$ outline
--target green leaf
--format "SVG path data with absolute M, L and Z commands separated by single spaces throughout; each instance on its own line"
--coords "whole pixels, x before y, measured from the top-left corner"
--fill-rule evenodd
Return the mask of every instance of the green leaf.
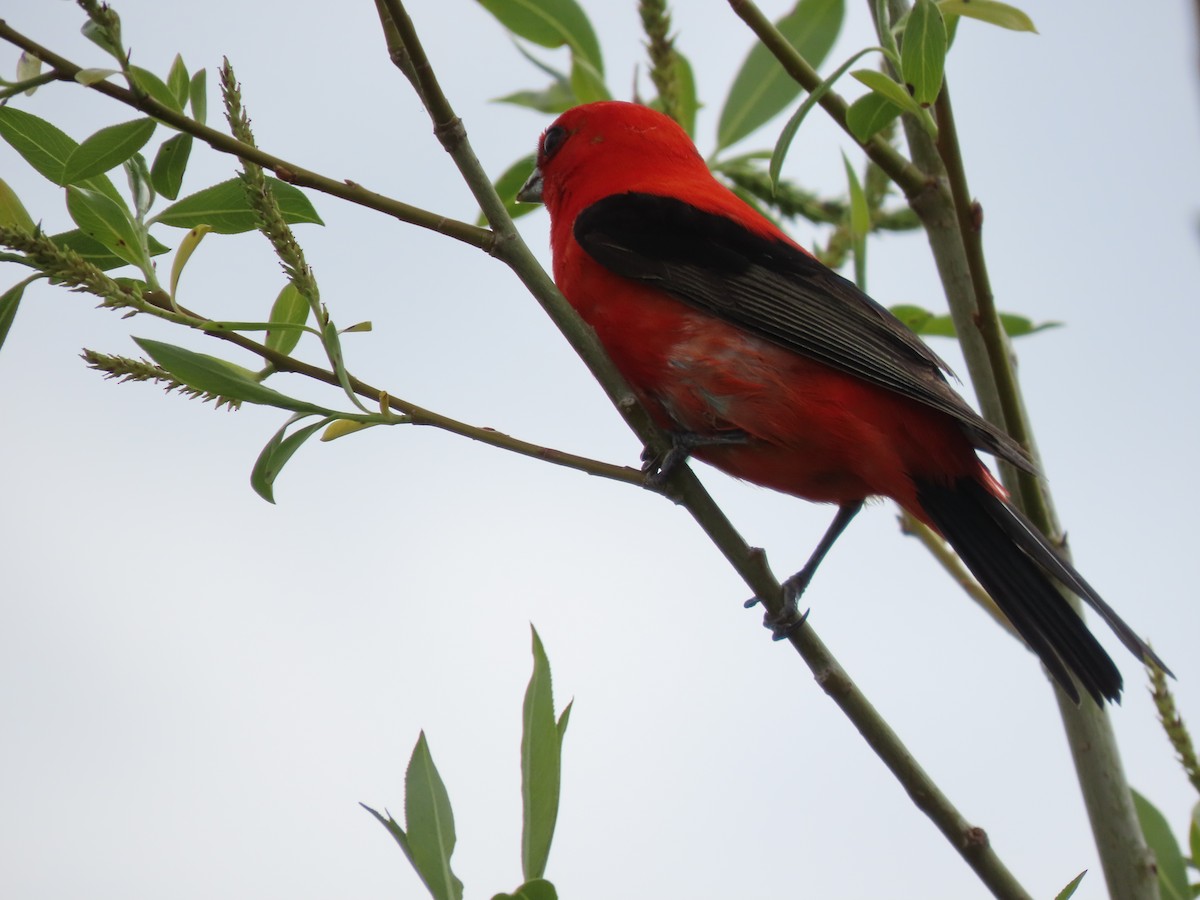
M 201 224 L 210 225 L 215 233 L 234 234 L 254 230 L 257 226 L 257 219 L 250 206 L 240 179 L 234 178 L 192 194 L 166 208 L 155 216 L 152 221 L 179 228 L 192 228 Z M 291 224 L 304 223 L 324 224 L 308 199 L 299 189 L 275 178 L 268 179 L 285 220 Z
M 386 817 L 367 805 L 360 803 L 360 805 L 379 821 L 388 831 L 403 851 L 410 864 L 420 874 L 413 857 L 409 843 L 407 834 L 389 813 Z
M 808 113 L 858 59 L 869 52 L 876 52 L 878 48 L 867 48 L 853 56 L 844 63 L 828 78 L 809 94 L 789 119 L 781 131 L 771 156 L 768 172 L 773 185 L 778 185 L 783 162 L 800 125 Z
M 405 778 L 405 818 L 410 859 L 435 900 L 462 900 L 462 883 L 451 870 L 450 860 L 456 841 L 453 813 L 445 786 L 433 762 L 425 735 L 421 732 L 410 759 Z
M 1013 338 L 1025 336 L 1053 328 L 1061 327 L 1063 323 L 1055 321 L 1048 321 L 1035 324 L 1028 318 L 1020 315 L 1009 313 L 999 313 L 999 318 L 1002 326 L 1008 335 Z
M 872 137 L 891 123 L 901 112 L 900 108 L 879 94 L 872 92 L 859 98 L 851 104 L 846 113 L 847 125 L 856 139 L 861 143 L 865 143 Z
M 721 111 L 717 133 L 717 150 L 730 146 L 755 130 L 788 106 L 802 89 L 763 44 L 756 43 L 743 63 L 729 91 Z M 844 0 L 800 0 L 792 10 L 776 24 L 780 31 L 814 69 L 819 67 L 834 43 L 844 18 Z
M 287 436 L 287 429 L 294 423 L 307 415 L 302 413 L 293 416 L 272 438 L 262 450 L 254 465 L 251 475 L 251 486 L 258 495 L 270 503 L 274 504 L 273 486 L 276 479 L 286 464 L 303 443 L 317 431 L 333 420 L 327 416 Z
M 106 80 L 112 76 L 118 74 L 120 70 L 104 68 L 87 68 L 79 70 L 75 75 L 74 80 L 79 84 L 88 87 L 92 86 Z
M 156 154 L 151 169 L 151 180 L 156 190 L 170 201 L 177 198 L 193 143 L 193 135 L 180 133 L 163 142 Z
M 105 271 L 126 265 L 127 261 L 119 257 L 98 241 L 78 229 L 64 232 L 50 237 L 60 247 L 72 250 L 88 262 Z M 149 253 L 153 257 L 168 252 L 170 248 L 148 235 Z
M 175 57 L 168 73 L 167 85 L 178 105 L 181 112 L 189 100 L 189 75 L 181 56 L 178 53 Z
M 135 66 L 130 66 L 129 70 L 134 87 L 164 106 L 176 112 L 182 113 L 183 109 L 182 104 L 170 87 L 151 71 Z
M 513 34 L 544 47 L 555 48 L 568 45 L 574 55 L 589 63 L 594 71 L 602 77 L 604 71 L 600 46 L 591 23 L 583 9 L 573 0 L 478 0 L 481 4 Z
M 604 82 L 602 73 L 587 60 L 574 53 L 572 60 L 570 79 L 571 88 L 580 103 L 587 103 L 611 99 L 610 95 Z
M 152 184 L 149 168 L 143 155 L 138 151 L 129 159 L 124 162 L 122 166 L 126 174 L 131 193 L 134 199 L 136 213 L 139 220 L 144 219 L 157 196 Z
M 866 291 L 866 237 L 870 227 L 870 210 L 860 181 L 848 158 L 843 154 L 843 160 L 848 182 L 849 195 L 848 220 L 849 232 L 854 258 L 855 282 L 861 291 Z
M 492 900 L 558 900 L 557 892 L 551 882 L 539 878 L 528 881 L 510 894 L 498 894 L 493 896 Z
M 856 70 L 850 74 L 873 91 L 891 102 L 902 110 L 918 116 L 921 112 L 921 107 L 904 87 L 883 73 L 875 70 Z
M 1074 894 L 1080 884 L 1087 873 L 1086 869 L 1082 871 L 1056 895 L 1055 900 L 1069 900 Z
M 149 262 L 142 250 L 136 227 L 127 208 L 97 191 L 72 185 L 66 188 L 68 213 L 84 233 L 98 241 L 115 255 L 129 263 L 142 268 L 149 267 Z
M 2 106 L 0 110 L 0 135 L 41 175 L 57 185 L 65 184 L 62 178 L 65 163 L 78 144 L 54 125 L 30 113 L 11 106 Z
M 534 665 L 523 706 L 523 732 L 521 748 L 523 817 L 522 846 L 522 867 L 525 880 L 541 878 L 544 873 L 556 823 L 559 805 L 561 768 L 561 740 L 554 714 L 550 665 L 536 628 L 532 630 Z
M 128 160 L 148 142 L 156 127 L 155 120 L 148 118 L 142 118 L 100 129 L 77 146 L 66 160 L 61 177 L 65 184 L 76 184 L 93 176 L 104 173 Z
M 124 54 L 120 46 L 120 32 L 119 21 L 116 17 L 116 13 L 109 10 L 115 24 L 116 34 L 111 36 L 107 29 L 90 19 L 81 28 L 81 34 L 121 62 L 124 58 Z
M 310 304 L 290 280 L 281 290 L 272 307 L 269 318 L 271 323 L 287 325 L 305 325 L 311 312 Z M 265 346 L 284 355 L 290 354 L 297 344 L 303 332 L 297 328 L 285 328 L 268 331 L 265 342 Z
M 33 233 L 35 227 L 35 223 L 15 193 L 5 180 L 0 179 L 0 226 L 10 227 Z
M 189 97 L 192 110 L 192 117 L 203 125 L 206 120 L 206 69 L 200 69 L 193 75 L 189 87 Z
M 1135 808 L 1143 835 L 1157 862 L 1159 891 L 1163 900 L 1187 900 L 1190 895 L 1183 855 L 1166 819 L 1158 809 L 1136 790 L 1131 790 Z
M 1193 807 L 1189 829 L 1189 842 L 1191 858 L 1191 864 L 1193 868 L 1200 869 L 1200 802 Z
M 4 344 L 27 286 L 40 276 L 36 275 L 19 282 L 0 296 L 0 348 Z
M 552 82 L 548 87 L 540 91 L 528 90 L 518 91 L 495 99 L 491 102 L 511 104 L 532 109 L 549 114 L 558 114 L 578 104 L 578 101 L 568 82 Z
M 337 417 L 336 412 L 283 394 L 259 383 L 252 372 L 227 361 L 172 345 L 148 339 L 134 337 L 135 342 L 158 364 L 178 380 L 191 388 L 246 402 L 306 413 Z
M 67 160 L 78 146 L 77 142 L 50 123 L 34 115 L 10 106 L 0 106 L 0 135 L 39 173 L 56 185 L 63 186 L 67 183 L 62 177 Z M 99 191 L 118 203 L 123 203 L 120 193 L 106 176 L 100 175 L 81 183 L 84 187 Z
M 941 14 L 933 0 L 916 0 L 907 19 L 901 46 L 901 70 L 904 81 L 916 102 L 926 108 L 935 101 L 941 90 L 947 46 L 946 27 Z
M 211 229 L 205 225 L 200 225 L 188 232 L 180 243 L 173 261 L 169 285 L 169 294 L 172 299 L 176 298 L 178 285 L 182 272 L 193 254 L 203 239 Z
M 676 49 L 675 56 L 675 76 L 678 87 L 678 102 L 679 123 L 689 135 L 694 137 L 696 116 L 700 105 L 698 98 L 694 74 L 690 61 Z
M 511 218 L 516 219 L 538 209 L 539 205 L 535 203 L 519 203 L 516 199 L 516 194 L 531 174 L 536 162 L 536 156 L 531 154 L 516 161 L 495 181 L 494 187 Z M 481 211 L 475 223 L 483 227 L 489 224 Z
M 938 0 L 938 6 L 944 16 L 961 16 L 973 18 L 1010 30 L 1037 33 L 1036 27 L 1028 15 L 1021 10 L 996 0 Z

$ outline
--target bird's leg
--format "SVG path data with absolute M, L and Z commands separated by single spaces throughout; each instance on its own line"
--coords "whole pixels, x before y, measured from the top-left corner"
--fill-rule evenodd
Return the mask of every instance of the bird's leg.
M 675 471 L 692 455 L 693 451 L 703 447 L 746 443 L 750 436 L 742 430 L 729 430 L 715 433 L 705 434 L 690 432 L 669 432 L 671 447 L 663 454 L 654 454 L 648 448 L 643 454 L 643 470 L 646 474 L 646 485 L 653 489 L 661 489 Z
M 763 625 L 772 631 L 775 640 L 782 640 L 806 620 L 808 612 L 799 615 L 797 602 L 807 587 L 821 562 L 839 537 L 863 506 L 862 500 L 840 506 L 835 517 L 802 569 L 782 582 L 784 605 L 779 614 L 765 613 Z M 760 602 L 760 598 L 754 597 L 744 603 L 749 608 Z

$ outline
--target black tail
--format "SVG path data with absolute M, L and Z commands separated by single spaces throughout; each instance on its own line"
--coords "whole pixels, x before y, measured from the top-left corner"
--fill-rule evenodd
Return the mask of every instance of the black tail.
M 1119 670 L 1057 588 L 1058 583 L 1080 597 L 1102 617 L 1131 652 L 1144 662 L 1152 662 L 1169 674 L 1168 668 L 1061 555 L 1025 516 L 989 492 L 981 482 L 969 477 L 949 485 L 917 480 L 917 498 L 925 512 L 1066 693 L 1078 704 L 1080 697 L 1068 671 L 1099 704 L 1104 698 L 1118 703 L 1123 684 Z

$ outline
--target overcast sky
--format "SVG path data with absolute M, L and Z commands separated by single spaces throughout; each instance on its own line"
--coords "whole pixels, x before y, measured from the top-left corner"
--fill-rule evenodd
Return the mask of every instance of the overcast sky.
M 391 840 L 357 803 L 403 811 L 403 764 L 423 728 L 454 802 L 459 839 L 454 865 L 472 898 L 520 884 L 519 718 L 534 623 L 552 659 L 559 708 L 573 696 L 559 828 L 547 875 L 566 897 L 974 897 L 985 893 L 963 862 L 907 798 L 786 645 L 776 645 L 741 603 L 748 592 L 683 511 L 649 493 L 543 465 L 428 429 L 379 429 L 302 449 L 279 479 L 274 507 L 249 490 L 255 455 L 287 416 L 258 406 L 230 414 L 144 386 L 107 383 L 80 363 L 80 347 L 134 355 L 130 333 L 231 355 L 214 341 L 95 309 L 92 299 L 42 285 L 30 289 L 0 358 L 5 461 L 0 476 L 0 772 L 0 894 L 20 898 L 421 897 L 423 889 Z M 1196 537 L 1198 140 L 1194 25 L 1183 3 L 1105 5 L 1031 2 L 1037 37 L 964 22 L 948 66 L 972 190 L 985 207 L 985 243 L 1000 308 L 1066 325 L 1019 341 L 1021 379 L 1056 501 L 1080 570 L 1175 669 L 1182 714 L 1200 729 Z M 807 595 L 813 626 L 930 772 L 1036 897 L 1049 897 L 1087 867 L 1081 899 L 1106 896 L 1052 692 L 1034 658 L 980 614 L 915 542 L 900 535 L 891 504 L 874 504 L 839 542 Z M 639 446 L 531 298 L 497 261 L 457 243 L 314 194 L 326 226 L 296 229 L 337 322 L 373 321 L 374 333 L 346 336 L 349 370 L 395 395 L 475 424 L 616 463 L 636 464 Z M 261 147 L 307 167 L 461 219 L 476 211 L 407 83 L 389 66 L 372 4 L 127 1 L 118 4 L 135 63 L 164 75 L 175 53 L 210 72 L 210 123 L 219 122 L 215 72 L 224 54 L 234 62 Z M 426 0 L 411 10 L 445 88 L 486 167 L 497 173 L 532 147 L 547 117 L 488 100 L 544 81 L 478 4 Z M 215 318 L 263 319 L 283 279 L 261 236 L 209 237 L 182 278 L 180 301 Z M 1092 624 L 1126 675 L 1126 702 L 1112 713 L 1131 783 L 1162 808 L 1182 838 L 1194 797 L 1157 728 L 1138 665 L 1099 623 Z M 698 468 L 737 526 L 786 576 L 803 561 L 832 513 Z M 709 152 L 723 95 L 752 38 L 723 2 L 680 3 L 675 23 L 700 85 L 699 145 Z M 916 234 L 871 239 L 868 279 L 878 301 L 945 308 L 924 240 Z M 62 0 L 26 0 L 3 11 L 11 26 L 87 67 L 107 62 L 77 31 L 83 14 Z M 78 140 L 133 113 L 73 85 L 53 85 L 13 104 L 56 121 Z M 815 113 L 792 147 L 788 175 L 831 196 L 845 190 L 840 152 L 853 144 Z M 586 2 L 603 42 L 611 91 L 627 98 L 642 51 L 634 3 Z M 61 196 L 3 144 L 0 172 L 50 232 L 71 227 Z M 854 4 L 826 70 L 871 42 L 864 4 Z M 196 148 L 184 192 L 233 176 L 232 159 Z M 545 212 L 523 219 L 525 237 L 548 263 Z M 337 391 L 278 378 L 280 389 L 337 404 Z M 737 149 L 770 147 L 778 122 Z M 934 348 L 962 372 L 955 346 L 941 339 Z M 0 291 L 25 271 L 0 264 Z M 807 245 L 820 233 L 803 221 L 792 232 Z M 2 47 L 0 69 L 11 74 L 17 53 Z

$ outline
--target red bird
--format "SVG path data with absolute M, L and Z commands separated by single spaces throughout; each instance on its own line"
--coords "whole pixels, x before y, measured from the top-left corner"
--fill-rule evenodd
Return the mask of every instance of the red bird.
M 645 106 L 601 101 L 565 111 L 540 137 L 536 169 L 517 198 L 545 204 L 550 214 L 554 279 L 565 297 L 595 331 L 613 361 L 661 427 L 677 441 L 664 469 L 692 454 L 733 476 L 816 502 L 838 504 L 838 515 L 803 570 L 785 582 L 791 604 L 803 591 L 823 556 L 869 496 L 889 497 L 946 538 L 1069 697 L 1080 699 L 1068 671 L 1096 701 L 1119 701 L 1123 678 L 1113 662 L 1058 590 L 1061 585 L 1086 601 L 1139 659 L 1166 667 L 1025 517 L 1008 503 L 1006 493 L 974 453 L 981 449 L 1030 472 L 1034 468 L 1018 443 L 976 414 L 947 383 L 944 364 L 911 330 L 845 279 L 826 267 L 714 178 L 686 133 L 670 118 Z

